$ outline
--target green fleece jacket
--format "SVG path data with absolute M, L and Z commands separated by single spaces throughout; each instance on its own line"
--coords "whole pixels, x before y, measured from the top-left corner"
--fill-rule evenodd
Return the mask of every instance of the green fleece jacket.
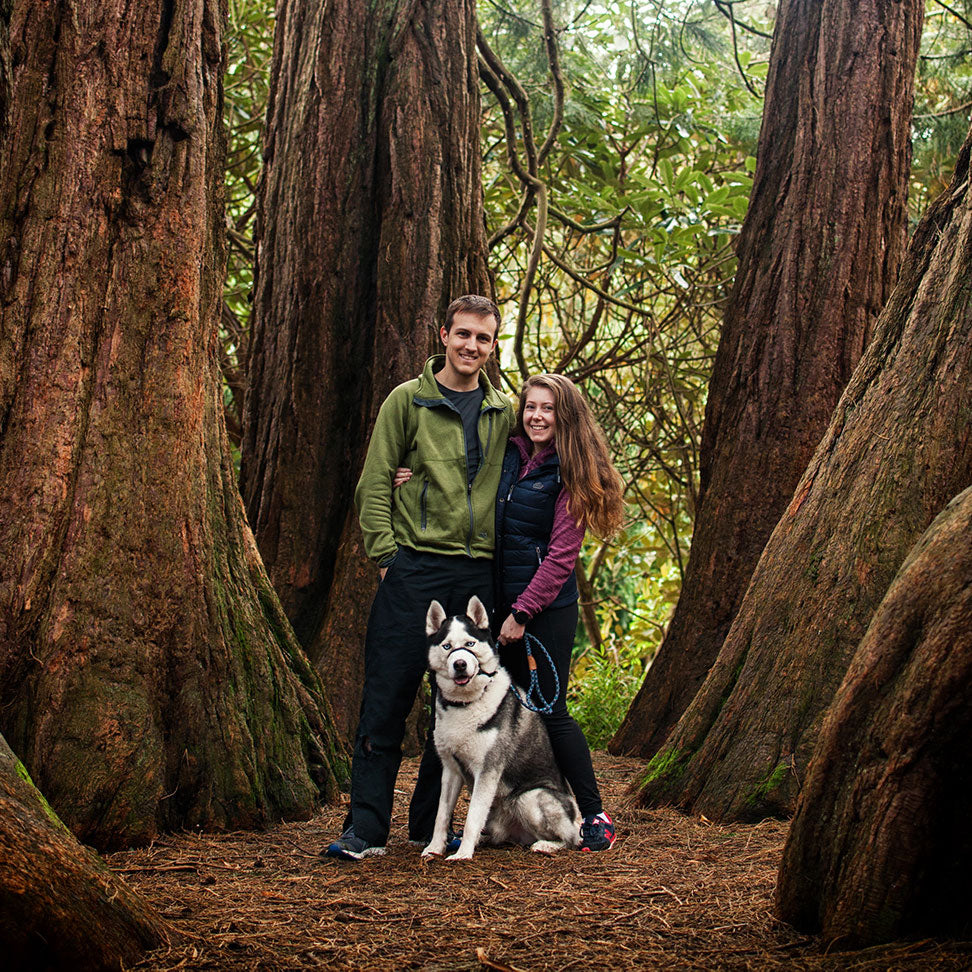
M 440 391 L 433 375 L 445 364 L 444 354 L 429 358 L 420 377 L 397 386 L 384 401 L 378 415 L 354 498 L 368 556 L 383 567 L 392 561 L 400 544 L 421 551 L 481 558 L 494 556 L 495 501 L 507 439 L 515 416 L 511 404 L 481 372 L 479 381 L 484 392 L 478 427 L 482 460 L 471 485 L 467 485 L 466 448 L 460 413 Z M 413 471 L 412 479 L 396 490 L 392 485 L 395 468 L 406 465 Z

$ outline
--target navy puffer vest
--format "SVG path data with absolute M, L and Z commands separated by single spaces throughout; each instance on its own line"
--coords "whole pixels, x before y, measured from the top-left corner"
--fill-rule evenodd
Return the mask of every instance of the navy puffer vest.
M 509 442 L 505 453 L 496 504 L 496 564 L 500 599 L 507 608 L 528 586 L 546 554 L 553 526 L 556 502 L 562 488 L 559 457 L 554 452 L 539 466 L 520 479 L 521 455 L 515 443 Z M 578 589 L 575 574 L 573 570 L 550 607 L 563 607 L 578 600 Z

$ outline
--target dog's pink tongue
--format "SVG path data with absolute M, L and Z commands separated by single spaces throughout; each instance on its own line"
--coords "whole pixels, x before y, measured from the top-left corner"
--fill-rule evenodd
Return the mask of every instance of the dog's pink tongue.
M 454 681 L 456 685 L 465 685 L 471 680 L 471 676 L 464 676 L 462 677 L 455 677 Z

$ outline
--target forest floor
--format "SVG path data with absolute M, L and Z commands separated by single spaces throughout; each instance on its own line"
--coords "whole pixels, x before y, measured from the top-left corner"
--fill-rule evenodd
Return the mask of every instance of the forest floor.
M 407 843 L 401 821 L 418 765 L 415 759 L 404 761 L 397 794 L 396 815 L 387 855 L 352 864 L 320 857 L 339 830 L 346 809 L 330 806 L 309 821 L 284 824 L 264 833 L 169 836 L 147 848 L 109 855 L 108 864 L 155 905 L 181 936 L 171 947 L 149 953 L 138 969 L 301 969 L 556 970 L 625 969 L 964 970 L 972 967 L 972 943 L 911 942 L 852 952 L 828 951 L 818 939 L 800 935 L 773 917 L 773 887 L 787 829 L 786 822 L 720 826 L 671 811 L 634 809 L 626 804 L 625 790 L 643 764 L 597 752 L 594 759 L 607 808 L 615 816 L 620 836 L 611 851 L 599 854 L 564 853 L 549 858 L 519 849 L 480 849 L 471 863 L 426 860 Z

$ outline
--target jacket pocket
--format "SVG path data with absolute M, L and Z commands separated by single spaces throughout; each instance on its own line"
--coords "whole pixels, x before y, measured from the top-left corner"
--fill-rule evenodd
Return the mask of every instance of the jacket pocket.
M 429 485 L 429 479 L 426 478 L 423 485 L 420 499 L 421 521 L 421 530 L 425 531 L 427 527 L 427 496 Z

